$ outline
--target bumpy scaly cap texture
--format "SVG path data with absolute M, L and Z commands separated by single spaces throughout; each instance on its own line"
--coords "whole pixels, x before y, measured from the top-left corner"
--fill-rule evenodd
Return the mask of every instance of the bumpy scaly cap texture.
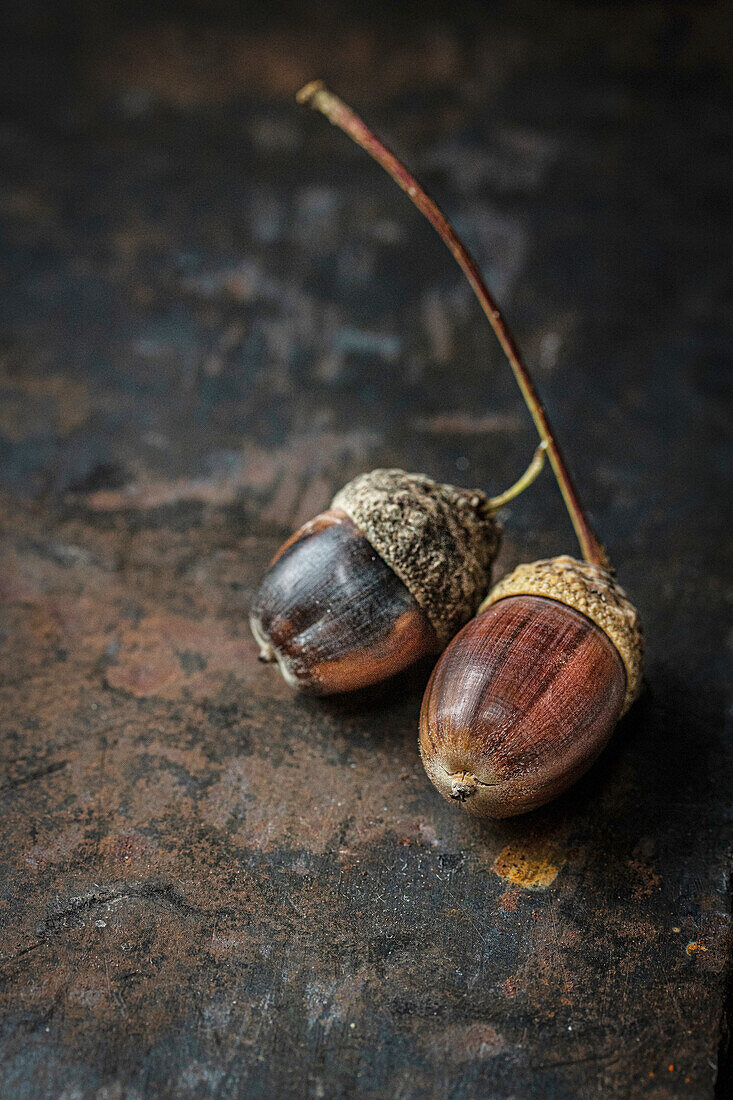
M 331 506 L 345 511 L 379 555 L 403 582 L 431 622 L 441 645 L 445 645 L 475 612 L 490 583 L 492 562 L 498 548 L 500 528 L 490 513 L 483 493 L 440 484 L 422 475 L 410 474 L 398 469 L 378 469 L 353 479 L 335 496 Z
M 521 565 L 496 585 L 481 605 L 481 612 L 505 597 L 520 595 L 543 596 L 565 604 L 585 615 L 604 631 L 618 651 L 626 670 L 626 696 L 624 706 L 624 714 L 639 694 L 642 680 L 644 644 L 642 628 L 638 613 L 622 589 L 607 570 L 565 555 Z

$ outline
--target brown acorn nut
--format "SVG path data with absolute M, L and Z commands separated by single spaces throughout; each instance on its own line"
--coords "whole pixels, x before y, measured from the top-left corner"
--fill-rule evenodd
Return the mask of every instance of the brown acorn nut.
M 588 767 L 608 739 L 616 721 L 637 694 L 641 675 L 642 635 L 637 614 L 611 576 L 607 555 L 583 506 L 538 391 L 517 344 L 476 263 L 452 225 L 408 169 L 351 108 L 316 79 L 296 95 L 350 137 L 386 171 L 432 225 L 462 269 L 502 347 L 547 454 L 577 536 L 584 563 L 566 556 L 521 567 L 492 591 L 484 606 L 488 609 L 462 631 L 439 660 L 424 699 L 419 742 L 427 772 L 440 791 L 476 813 L 500 817 L 527 811 L 557 795 Z
M 381 469 L 357 477 L 336 495 L 329 510 L 303 526 L 278 551 L 262 581 L 251 608 L 250 624 L 264 661 L 276 661 L 289 685 L 313 694 L 343 693 L 386 679 L 429 654 L 438 653 L 474 612 L 490 585 L 490 570 L 501 536 L 489 499 L 483 493 L 441 485 L 422 475 Z
M 458 634 L 439 659 L 425 693 L 420 720 L 419 748 L 427 774 L 440 793 L 476 815 L 498 819 L 534 810 L 563 792 L 591 766 L 610 738 L 616 723 L 638 695 L 642 677 L 643 641 L 639 616 L 609 572 L 601 567 L 565 556 L 520 566 L 491 590 L 478 615 Z

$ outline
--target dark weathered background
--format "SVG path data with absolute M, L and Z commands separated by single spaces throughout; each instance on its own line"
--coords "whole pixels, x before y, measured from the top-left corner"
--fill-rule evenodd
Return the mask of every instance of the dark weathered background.
M 280 1097 L 699 1097 L 726 1096 L 731 1083 L 725 1004 L 731 945 L 731 756 L 723 732 L 725 673 L 725 358 L 730 342 L 723 321 L 728 176 L 725 4 L 551 4 L 371 6 L 269 5 L 26 2 L 4 17 L 1 118 L 0 651 L 3 778 L 0 904 L 2 1098 Z M 293 92 L 309 77 L 323 76 L 390 137 L 463 229 L 528 353 L 600 530 L 648 628 L 648 689 L 593 772 L 559 803 L 517 822 L 479 826 L 436 797 L 417 760 L 416 720 L 427 667 L 358 697 L 319 702 L 293 697 L 273 670 L 257 665 L 245 618 L 253 588 L 276 544 L 350 476 L 377 464 L 398 464 L 498 492 L 521 471 L 535 437 L 488 328 L 444 249 L 389 180 L 341 135 L 293 103 Z M 498 574 L 518 561 L 575 548 L 549 475 L 509 513 Z

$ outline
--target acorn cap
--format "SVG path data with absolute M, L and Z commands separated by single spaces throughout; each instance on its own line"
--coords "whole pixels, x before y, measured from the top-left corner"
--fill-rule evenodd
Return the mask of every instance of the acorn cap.
M 643 673 L 644 638 L 639 614 L 613 576 L 603 568 L 563 555 L 558 557 L 520 565 L 496 585 L 482 603 L 479 612 L 483 611 L 500 600 L 511 596 L 524 595 L 543 596 L 564 604 L 580 612 L 592 621 L 607 635 L 622 659 L 626 672 L 626 694 L 623 713 L 627 711 L 639 694 Z
M 492 563 L 499 545 L 500 529 L 489 509 L 487 496 L 483 493 L 438 483 L 420 474 L 410 474 L 398 469 L 377 469 L 353 479 L 334 497 L 331 507 L 345 512 L 376 551 L 406 586 L 431 623 L 442 647 L 471 618 L 490 584 Z

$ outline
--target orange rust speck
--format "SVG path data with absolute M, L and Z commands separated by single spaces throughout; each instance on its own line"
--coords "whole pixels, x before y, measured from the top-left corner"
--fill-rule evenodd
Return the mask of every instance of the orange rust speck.
M 517 910 L 520 895 L 518 890 L 509 888 L 499 897 L 499 907 L 506 912 L 514 912 Z
M 517 996 L 521 988 L 521 984 L 518 978 L 514 977 L 508 977 L 502 984 L 502 988 L 504 995 L 508 998 L 513 998 Z
M 493 865 L 495 873 L 512 884 L 527 889 L 541 889 L 550 885 L 555 879 L 564 860 L 555 849 L 532 841 L 521 844 L 507 845 L 496 858 Z

